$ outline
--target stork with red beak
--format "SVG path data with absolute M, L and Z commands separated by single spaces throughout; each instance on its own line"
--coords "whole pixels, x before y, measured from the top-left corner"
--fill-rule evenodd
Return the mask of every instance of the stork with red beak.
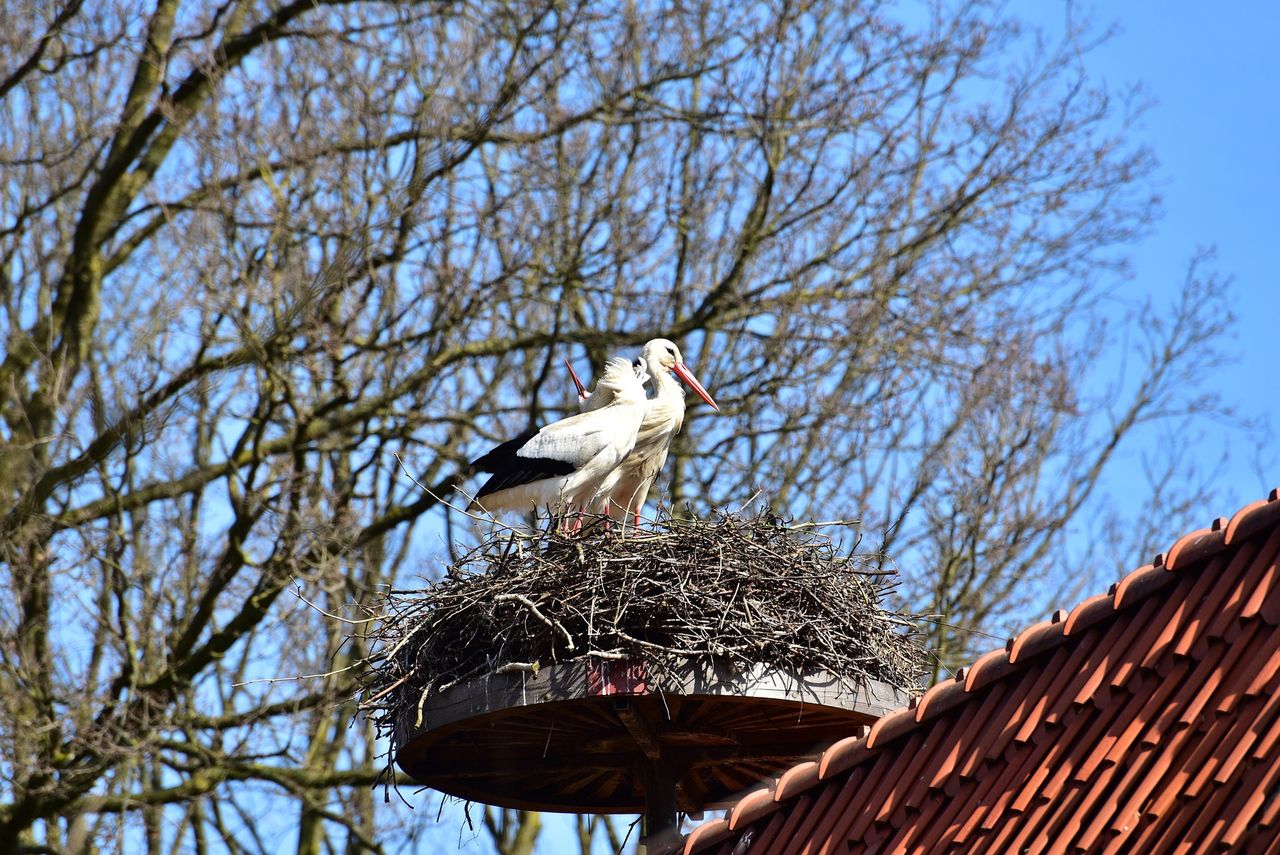
M 675 378 L 679 378 L 714 409 L 720 408 L 684 363 L 679 348 L 668 339 L 653 339 L 646 344 L 643 353 L 654 386 L 655 396 L 648 401 L 633 449 L 618 467 L 609 474 L 599 493 L 607 501 L 606 512 L 614 518 L 631 516 L 638 525 L 641 508 L 654 481 L 665 464 L 671 442 L 682 427 L 685 413 L 685 392 Z M 599 385 L 589 394 L 570 365 L 569 369 L 578 392 L 580 405 L 586 413 L 608 405 L 610 392 Z
M 544 507 L 559 511 L 589 506 L 601 499 L 607 478 L 633 449 L 647 406 L 643 383 L 649 378 L 643 362 L 635 368 L 626 359 L 616 358 L 608 362 L 597 387 L 602 405 L 589 411 L 569 417 L 496 446 L 471 464 L 474 469 L 492 474 L 473 499 L 471 506 L 491 512 L 501 510 L 529 511 Z

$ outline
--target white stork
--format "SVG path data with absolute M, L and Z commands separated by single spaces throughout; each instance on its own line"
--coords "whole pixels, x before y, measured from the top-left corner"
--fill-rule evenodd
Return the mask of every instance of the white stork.
M 619 466 L 609 474 L 601 488 L 601 496 L 607 500 L 606 511 L 613 518 L 632 516 L 636 524 L 650 488 L 665 463 L 672 440 L 682 427 L 685 413 L 685 393 L 671 373 L 687 384 L 715 410 L 720 408 L 684 363 L 678 347 L 668 339 L 653 339 L 644 346 L 643 357 L 650 372 L 656 395 L 648 401 L 633 450 Z M 589 394 L 569 364 L 569 369 L 578 392 L 580 406 L 586 413 L 609 404 L 608 389 L 601 390 L 601 383 Z
M 477 493 L 470 506 L 488 511 L 509 510 L 530 511 L 544 506 L 563 511 L 573 507 L 585 507 L 595 502 L 607 477 L 633 448 L 647 405 L 644 388 L 648 375 L 643 362 L 635 368 L 623 358 L 610 359 L 597 386 L 607 403 L 598 408 L 554 422 L 538 430 L 500 444 L 470 464 L 474 469 L 493 474 Z

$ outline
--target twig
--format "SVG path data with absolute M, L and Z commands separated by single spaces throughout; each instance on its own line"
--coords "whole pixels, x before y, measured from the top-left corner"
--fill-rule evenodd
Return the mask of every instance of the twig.
M 494 674 L 503 674 L 517 672 L 522 672 L 537 673 L 541 667 L 540 663 L 535 661 L 527 663 L 523 662 L 510 662 L 496 668 Z

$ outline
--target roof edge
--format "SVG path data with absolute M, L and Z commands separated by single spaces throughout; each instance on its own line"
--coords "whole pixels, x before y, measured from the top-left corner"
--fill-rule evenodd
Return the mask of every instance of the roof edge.
M 820 784 L 875 757 L 881 749 L 914 731 L 921 724 L 967 701 L 975 692 L 1018 672 L 1022 666 L 1059 647 L 1072 637 L 1122 611 L 1127 611 L 1173 582 L 1175 574 L 1203 568 L 1214 557 L 1264 529 L 1280 524 L 1280 488 L 1270 490 L 1267 498 L 1244 505 L 1228 519 L 1216 518 L 1210 527 L 1186 533 L 1150 563 L 1128 573 L 1106 593 L 1087 597 L 1068 612 L 1056 611 L 1049 620 L 1033 624 L 1008 641 L 1004 647 L 982 655 L 968 668 L 959 669 L 954 678 L 937 683 L 910 705 L 884 714 L 865 736 L 845 738 L 828 747 L 816 761 L 808 761 L 785 771 L 777 780 L 744 796 L 724 818 L 705 823 L 688 834 L 680 851 L 687 855 L 704 852 Z

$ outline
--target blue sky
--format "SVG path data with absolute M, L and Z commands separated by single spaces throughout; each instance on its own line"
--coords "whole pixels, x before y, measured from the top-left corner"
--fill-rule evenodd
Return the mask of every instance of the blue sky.
M 1151 146 L 1160 162 L 1158 177 L 1164 210 L 1151 235 L 1132 249 L 1135 277 L 1129 288 L 1136 295 L 1173 295 L 1197 246 L 1217 248 L 1216 269 L 1232 279 L 1231 292 L 1237 318 L 1235 333 L 1227 347 L 1238 359 L 1220 369 L 1212 381 L 1242 415 L 1269 419 L 1276 429 L 1280 387 L 1276 328 L 1280 317 L 1280 276 L 1276 275 L 1280 194 L 1280 91 L 1275 63 L 1275 35 L 1280 26 L 1280 6 L 1262 2 L 1215 4 L 1177 1 L 1097 5 L 1096 22 L 1117 24 L 1119 33 L 1086 61 L 1092 74 L 1114 88 L 1141 82 L 1153 102 L 1136 129 L 1135 138 Z M 1280 483 L 1280 455 L 1271 449 L 1258 461 L 1242 453 L 1222 473 L 1218 482 L 1227 506 L 1205 508 L 1204 525 L 1214 515 L 1227 514 Z M 1060 27 L 1069 4 L 1024 2 L 1011 9 L 1046 25 Z M 1204 437 L 1201 453 L 1207 460 L 1219 454 L 1224 443 L 1240 444 L 1245 437 L 1225 427 Z M 1113 484 L 1124 477 L 1122 470 L 1112 473 Z M 1076 15 L 1088 7 L 1073 4 Z

